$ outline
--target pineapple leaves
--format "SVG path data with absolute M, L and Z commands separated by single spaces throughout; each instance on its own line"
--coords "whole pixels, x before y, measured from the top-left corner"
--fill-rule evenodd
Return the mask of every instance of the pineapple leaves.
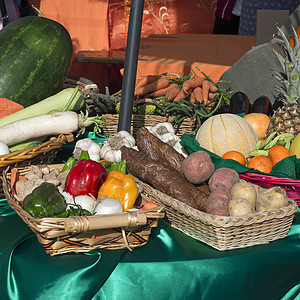
M 275 50 L 273 50 L 277 57 L 281 65 L 284 72 L 286 73 L 287 66 L 286 62 L 286 58 L 285 60 L 284 57 Z
M 292 34 L 294 42 L 294 51 L 296 59 L 296 63 L 297 67 L 299 66 L 300 60 L 300 45 L 298 36 L 296 31 L 294 27 L 292 26 L 291 25 Z M 296 68 L 298 69 L 300 68 Z
M 283 32 L 278 26 L 277 28 L 284 41 L 284 43 L 286 47 L 291 61 L 293 65 L 295 65 L 297 61 L 296 57 L 291 45 L 290 44 L 287 38 Z M 294 35 L 293 38 L 295 39 Z M 297 34 L 296 35 L 297 37 Z

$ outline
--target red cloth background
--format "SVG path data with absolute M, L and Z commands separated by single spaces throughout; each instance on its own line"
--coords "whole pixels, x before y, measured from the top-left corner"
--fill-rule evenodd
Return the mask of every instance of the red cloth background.
M 145 0 L 144 3 L 143 20 L 142 24 L 141 37 L 146 37 L 152 34 L 169 34 L 192 33 L 200 34 L 205 33 L 212 33 L 215 12 L 217 1 L 215 0 Z M 110 0 L 108 7 L 109 33 L 110 49 L 121 49 L 126 47 L 126 42 L 130 10 L 130 0 Z
M 60 0 L 29 0 L 31 5 L 32 4 L 39 8 L 46 17 L 57 21 L 63 25 L 69 32 L 73 41 L 74 53 L 74 57 L 78 51 L 93 50 L 125 49 L 126 45 L 131 0 Z M 144 0 L 143 20 L 141 34 L 142 38 L 146 37 L 151 34 L 169 34 L 192 33 L 200 34 L 205 33 L 211 33 L 212 31 L 217 0 Z M 110 74 L 107 74 L 107 68 L 103 68 L 103 65 L 98 63 L 75 63 L 74 58 L 72 65 L 69 75 L 85 77 L 97 83 L 102 93 L 105 89 L 105 84 L 109 75 L 109 82 L 111 93 L 120 89 L 122 77 L 120 74 L 121 65 L 109 65 Z

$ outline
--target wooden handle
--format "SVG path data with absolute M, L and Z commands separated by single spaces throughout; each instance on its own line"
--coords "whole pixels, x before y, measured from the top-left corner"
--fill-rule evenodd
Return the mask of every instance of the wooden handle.
M 120 228 L 124 227 L 126 228 L 130 228 L 147 224 L 147 219 L 146 214 L 133 211 L 134 212 L 128 212 L 121 214 L 98 215 L 94 216 L 71 216 L 67 218 L 64 222 L 65 230 L 68 233 L 75 233 L 86 232 L 92 230 L 106 229 L 113 228 Z

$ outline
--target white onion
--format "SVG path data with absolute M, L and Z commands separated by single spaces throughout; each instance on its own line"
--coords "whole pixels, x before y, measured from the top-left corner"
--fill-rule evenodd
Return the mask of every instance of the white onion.
M 81 196 L 76 196 L 74 199 L 74 201 L 71 205 L 70 203 L 69 206 L 80 205 L 82 209 L 85 209 L 92 213 L 95 203 L 96 200 L 92 197 L 87 195 L 79 195 Z M 72 205 L 73 204 L 75 205 Z M 75 207 L 76 209 L 76 206 Z
M 122 213 L 123 211 L 123 207 L 120 201 L 117 200 L 113 198 L 105 198 L 101 199 L 98 199 L 96 203 L 95 202 L 94 212 L 96 215 L 103 214 L 109 214 Z

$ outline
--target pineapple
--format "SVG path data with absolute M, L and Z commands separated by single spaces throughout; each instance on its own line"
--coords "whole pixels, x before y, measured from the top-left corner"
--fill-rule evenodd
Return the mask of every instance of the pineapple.
M 293 26 L 291 27 L 294 43 L 294 51 L 292 48 L 288 40 L 280 28 L 278 30 L 284 41 L 285 51 L 286 55 L 284 57 L 276 51 L 274 51 L 278 58 L 283 69 L 283 72 L 274 71 L 274 76 L 278 81 L 282 83 L 282 87 L 275 87 L 278 93 L 280 93 L 277 100 L 282 101 L 283 105 L 276 110 L 270 119 L 270 123 L 266 133 L 268 137 L 272 132 L 276 131 L 280 133 L 291 133 L 295 135 L 300 132 L 300 41 Z

